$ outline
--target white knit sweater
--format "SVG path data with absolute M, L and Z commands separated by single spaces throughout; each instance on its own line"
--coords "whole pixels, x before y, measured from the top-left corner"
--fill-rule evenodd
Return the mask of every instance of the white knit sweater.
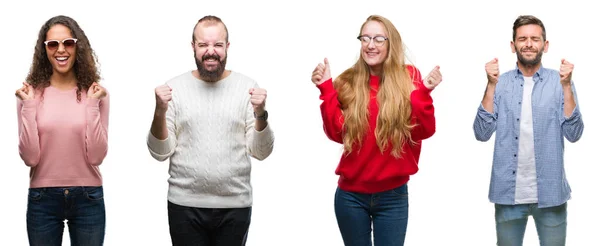
M 170 157 L 168 201 L 184 206 L 208 208 L 238 208 L 252 206 L 251 165 L 250 156 L 262 161 L 272 153 L 274 137 L 269 125 L 259 132 L 254 129 L 255 121 L 249 93 L 249 88 L 258 88 L 258 84 L 253 80 L 237 72 L 233 72 L 223 80 L 213 83 L 208 83 L 194 77 L 190 71 L 168 81 L 167 85 L 172 88 L 172 99 L 169 103 L 166 118 L 169 138 L 160 141 L 149 132 L 147 140 L 149 151 L 154 158 L 162 162 Z

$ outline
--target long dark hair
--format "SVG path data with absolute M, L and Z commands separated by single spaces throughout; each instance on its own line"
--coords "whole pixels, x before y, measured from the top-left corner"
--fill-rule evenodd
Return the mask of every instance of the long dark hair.
M 48 58 L 44 43 L 47 33 L 53 26 L 58 24 L 63 25 L 70 29 L 72 37 L 78 40 L 76 44 L 77 50 L 73 68 L 74 70 L 77 82 L 77 101 L 81 101 L 81 91 L 86 90 L 95 82 L 99 82 L 100 78 L 99 70 L 96 66 L 98 62 L 97 58 L 86 35 L 75 20 L 66 16 L 60 15 L 51 18 L 41 27 L 36 45 L 30 70 L 26 80 L 30 84 L 37 90 L 40 90 L 43 94 L 43 89 L 50 86 L 50 78 L 53 72 L 53 68 Z

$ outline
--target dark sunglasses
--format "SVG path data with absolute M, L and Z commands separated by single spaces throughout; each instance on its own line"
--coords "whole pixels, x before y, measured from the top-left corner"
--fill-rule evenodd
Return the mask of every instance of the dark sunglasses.
M 70 48 L 75 47 L 76 43 L 77 43 L 77 39 L 73 38 L 68 38 L 61 41 L 55 40 L 50 40 L 44 41 L 45 45 L 49 48 L 48 49 L 54 50 L 58 48 L 61 42 L 63 44 L 65 48 Z

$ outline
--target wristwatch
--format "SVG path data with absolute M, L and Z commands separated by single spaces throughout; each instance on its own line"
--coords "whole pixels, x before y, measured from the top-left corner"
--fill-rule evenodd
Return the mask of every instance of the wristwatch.
M 266 121 L 268 118 L 268 112 L 265 110 L 263 115 L 261 116 L 257 116 L 255 111 L 254 114 L 255 119 L 260 120 Z

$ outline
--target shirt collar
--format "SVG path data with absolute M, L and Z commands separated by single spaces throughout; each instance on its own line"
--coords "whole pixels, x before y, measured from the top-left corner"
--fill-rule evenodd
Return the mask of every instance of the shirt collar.
M 535 72 L 533 76 L 534 82 L 543 82 L 543 76 L 547 71 L 546 67 L 545 69 L 542 63 L 539 69 Z M 517 64 L 515 62 L 515 68 L 516 74 L 515 72 L 514 78 L 524 77 L 523 76 L 523 75 Z

